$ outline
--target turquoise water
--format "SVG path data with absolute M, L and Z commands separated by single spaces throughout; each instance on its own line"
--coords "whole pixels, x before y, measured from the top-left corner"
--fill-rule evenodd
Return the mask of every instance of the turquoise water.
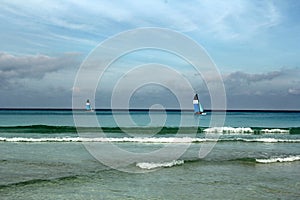
M 300 112 L 229 112 L 225 113 L 220 113 L 219 115 L 225 115 L 225 122 L 224 126 L 239 127 L 268 127 L 272 128 L 296 127 L 300 127 Z M 8 126 L 37 125 L 41 124 L 45 125 L 74 126 L 73 112 L 70 110 L 0 110 L 0 116 L 1 126 Z M 188 120 L 182 125 L 187 126 L 195 125 L 195 120 L 201 121 L 200 126 L 209 126 L 211 112 L 208 112 L 207 116 L 196 117 L 190 112 L 168 112 L 166 122 L 163 126 L 178 126 L 180 123 L 181 116 L 185 116 Z M 109 127 L 117 126 L 114 119 L 114 116 L 128 118 L 128 112 L 124 112 L 98 111 L 94 113 L 90 113 L 77 111 L 74 111 L 75 114 L 84 116 L 87 118 L 91 117 L 95 114 L 99 120 L 100 126 Z M 145 111 L 135 111 L 129 112 L 129 116 L 137 123 L 142 123 L 139 125 L 145 125 L 150 122 L 149 113 Z M 165 113 L 157 112 L 152 112 L 150 115 L 163 119 Z M 161 125 L 160 121 L 153 125 Z M 217 111 L 215 115 L 218 115 Z
M 81 115 L 88 120 L 95 114 L 104 129 L 100 130 L 96 127 L 86 127 L 79 135 L 74 126 L 72 111 L 26 110 L 21 111 L 1 110 L 0 115 L 0 191 L 1 199 L 300 199 L 300 174 L 300 135 L 298 131 L 300 124 L 300 112 L 227 112 L 224 127 L 209 127 L 211 112 L 204 116 L 196 117 L 190 112 L 152 113 L 152 117 L 146 112 L 133 112 L 129 114 L 125 112 L 112 113 L 107 111 L 92 114 L 82 112 Z M 126 152 L 130 152 L 147 156 L 139 158 L 131 162 L 111 155 L 111 160 L 116 163 L 121 161 L 121 168 L 116 169 L 96 159 L 92 152 L 88 151 L 90 146 L 97 147 L 101 154 L 111 154 L 103 148 L 111 144 Z M 173 154 L 163 153 L 155 154 L 155 158 L 147 157 L 148 153 L 158 151 L 170 145 L 175 151 L 186 145 L 186 149 L 175 160 Z M 115 114 L 124 124 L 130 116 L 136 125 L 116 128 L 117 123 L 114 119 Z M 213 147 L 206 156 L 200 158 L 198 152 L 207 145 Z M 178 126 L 183 115 L 185 120 L 183 134 L 177 135 Z M 194 129 L 195 124 L 202 128 Z M 104 134 L 97 133 L 104 130 Z

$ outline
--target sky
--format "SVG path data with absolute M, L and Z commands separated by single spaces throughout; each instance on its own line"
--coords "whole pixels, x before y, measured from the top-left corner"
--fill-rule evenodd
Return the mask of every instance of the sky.
M 79 1 L 71 0 L 59 1 L 55 0 L 49 1 L 29 0 L 25 2 L 16 0 L 2 0 L 0 6 L 0 108 L 72 108 L 72 96 L 81 89 L 74 87 L 77 72 L 93 50 L 103 42 L 123 32 L 138 28 L 153 27 L 175 31 L 191 39 L 201 46 L 216 66 L 222 78 L 226 93 L 226 104 L 228 109 L 277 109 L 300 110 L 300 1 L 296 0 L 275 1 L 269 0 L 232 0 L 228 1 L 214 0 L 193 0 L 187 1 L 163 0 L 141 1 Z M 138 65 L 150 63 L 158 63 L 172 67 L 190 82 L 195 91 L 199 92 L 200 101 L 208 110 L 211 106 L 211 96 L 205 81 L 205 77 L 198 76 L 189 64 L 173 55 L 155 50 L 142 50 L 122 57 L 114 62 L 97 88 L 95 102 L 92 102 L 95 108 L 110 108 L 113 86 L 131 69 Z M 153 84 L 142 86 L 133 93 L 129 102 L 130 106 L 138 108 L 147 107 L 157 104 L 161 104 L 167 108 L 178 108 L 178 103 L 169 88 Z M 167 79 L 180 88 L 180 83 L 176 82 L 175 78 L 158 73 L 153 69 L 153 73 L 136 75 L 136 79 L 142 77 Z M 188 94 L 183 108 L 188 109 L 191 103 L 193 94 Z M 129 87 L 131 83 L 122 81 L 124 88 Z M 126 95 L 126 90 L 122 90 L 120 94 Z M 181 90 L 183 95 L 185 90 L 183 86 Z M 154 38 L 148 37 L 150 43 Z M 82 96 L 83 99 L 92 97 Z

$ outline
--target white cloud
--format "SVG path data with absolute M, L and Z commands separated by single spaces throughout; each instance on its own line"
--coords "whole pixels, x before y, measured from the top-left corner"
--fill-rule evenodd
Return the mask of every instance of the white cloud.
M 298 95 L 300 95 L 300 88 L 289 88 L 288 91 L 289 94 Z
M 254 36 L 259 32 L 264 30 L 269 27 L 274 26 L 280 23 L 281 18 L 279 10 L 269 1 L 252 1 L 237 0 L 233 1 L 205 1 L 198 6 L 195 6 L 193 11 L 191 13 L 197 16 L 199 20 L 199 26 L 203 26 L 202 31 L 206 31 L 208 34 L 212 34 L 215 38 L 227 40 L 236 39 L 248 39 Z M 198 8 L 201 11 L 196 12 Z
M 184 32 L 199 31 L 210 35 L 212 34 L 217 38 L 223 39 L 244 38 L 251 36 L 262 29 L 277 25 L 281 19 L 281 15 L 277 7 L 271 1 L 246 1 L 238 0 L 222 2 L 223 1 L 171 1 L 167 2 L 163 1 L 99 1 L 87 1 L 83 2 L 77 1 L 72 1 L 58 2 L 54 1 L 39 3 L 35 1 L 30 1 L 25 4 L 8 1 L 4 3 L 4 8 L 11 16 L 10 20 L 14 20 L 14 23 L 27 23 L 50 28 L 58 27 L 65 28 L 68 32 L 62 34 L 72 34 L 75 38 L 76 32 L 71 33 L 68 31 L 77 31 L 92 34 L 97 34 L 107 32 L 104 35 L 108 36 L 115 31 L 119 31 L 137 27 L 150 26 L 158 26 Z M 30 26 L 31 29 L 37 26 Z M 59 30 L 50 30 L 52 32 Z

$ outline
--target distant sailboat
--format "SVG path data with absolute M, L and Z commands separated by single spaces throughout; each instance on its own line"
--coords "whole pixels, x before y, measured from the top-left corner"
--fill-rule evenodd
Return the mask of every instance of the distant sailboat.
M 87 99 L 86 104 L 86 111 L 93 111 L 90 103 L 89 99 Z
M 193 100 L 194 109 L 194 113 L 200 115 L 206 115 L 206 112 L 205 114 L 202 106 L 198 98 L 198 96 L 196 93 Z

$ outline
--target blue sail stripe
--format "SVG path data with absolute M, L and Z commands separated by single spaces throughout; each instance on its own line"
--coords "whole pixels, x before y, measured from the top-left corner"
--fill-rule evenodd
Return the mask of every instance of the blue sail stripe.
M 194 104 L 194 112 L 199 112 L 200 110 L 199 105 L 198 104 Z

